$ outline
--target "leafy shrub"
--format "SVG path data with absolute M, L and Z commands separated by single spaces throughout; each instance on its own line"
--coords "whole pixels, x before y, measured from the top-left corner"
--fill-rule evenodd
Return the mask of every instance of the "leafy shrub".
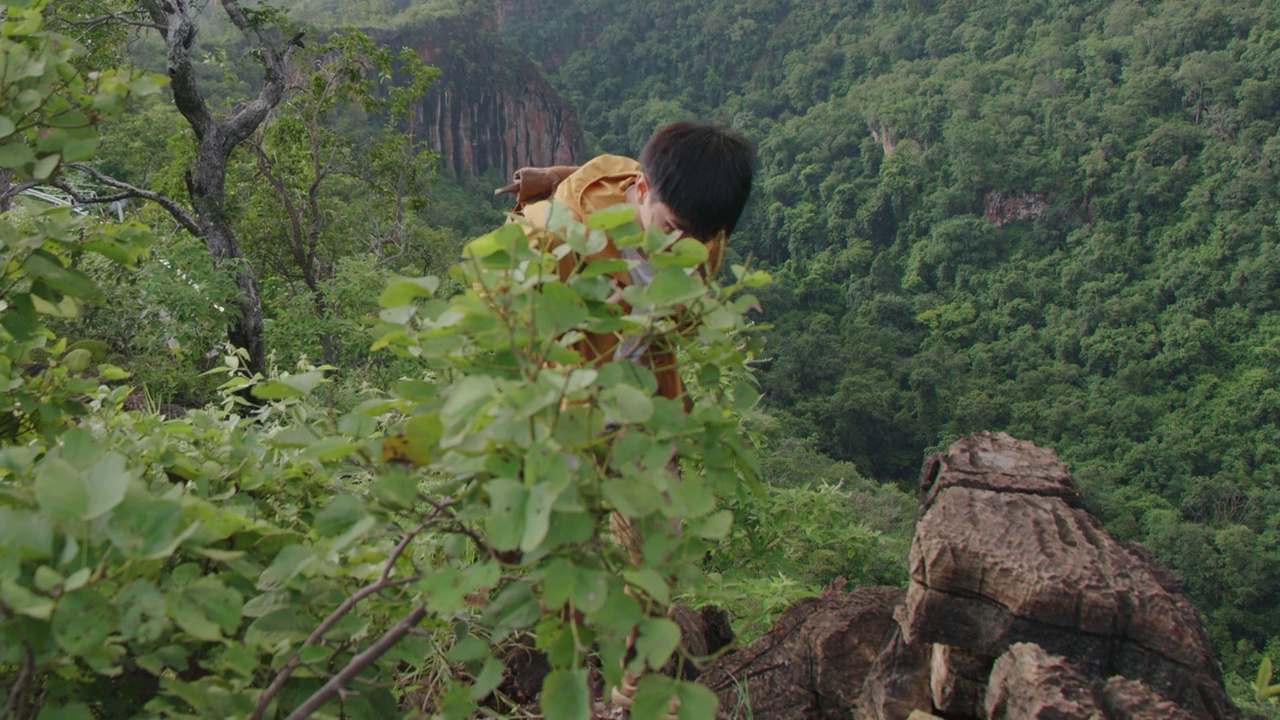
M 701 245 L 639 231 L 628 211 L 598 214 L 593 229 L 566 222 L 567 251 L 599 248 L 607 230 L 619 244 L 643 244 L 659 272 L 652 285 L 627 291 L 631 303 L 650 311 L 623 316 L 608 302 L 610 261 L 581 264 L 566 284 L 556 281 L 554 254 L 532 251 L 517 225 L 477 239 L 455 274 L 468 289 L 447 301 L 434 298 L 435 278 L 399 279 L 384 290 L 378 344 L 421 369 L 385 394 L 343 414 L 309 402 L 328 368 L 305 368 L 269 378 L 244 375 L 236 353 L 224 358 L 224 404 L 170 420 L 122 407 L 131 388 L 102 384 L 127 375 L 50 332 L 39 314 L 72 315 L 103 292 L 69 260 L 89 250 L 127 265 L 151 240 L 136 226 L 92 227 L 57 209 L 43 214 L 25 230 L 3 224 L 5 291 L 0 319 L 8 428 L 0 455 L 0 671 L 4 706 L 21 719 L 55 711 L 63 717 L 205 716 L 304 717 L 321 709 L 357 718 L 395 713 L 403 668 L 435 665 L 459 670 L 435 696 L 432 709 L 444 717 L 467 717 L 496 686 L 503 668 L 491 649 L 516 632 L 533 629 L 553 665 L 541 701 L 551 717 L 588 717 L 587 658 L 597 655 L 607 681 L 617 684 L 623 671 L 662 667 L 676 650 L 680 629 L 663 615 L 675 580 L 697 587 L 706 542 L 728 533 L 731 517 L 716 504 L 756 473 L 756 461 L 738 429 L 739 417 L 758 397 L 740 378 L 753 341 L 741 314 L 756 302 L 740 285 L 707 288 L 690 273 L 706 257 Z M 657 381 L 647 369 L 626 361 L 584 368 L 571 345 L 585 331 L 615 327 L 684 348 L 700 390 L 689 413 L 679 402 L 651 397 Z M 659 717 L 678 696 L 682 718 L 708 717 L 716 698 L 701 687 L 650 675 L 640 682 L 634 717 Z M 637 566 L 605 536 L 612 510 L 629 517 L 645 542 Z M 665 470 L 673 450 L 687 461 L 681 480 Z M 743 283 L 755 285 L 766 278 L 737 269 Z

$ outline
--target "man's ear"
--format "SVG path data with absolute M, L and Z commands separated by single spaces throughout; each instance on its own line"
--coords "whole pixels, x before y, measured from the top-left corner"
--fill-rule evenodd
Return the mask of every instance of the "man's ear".
M 642 203 L 646 200 L 651 188 L 650 187 L 646 175 L 643 173 L 639 173 L 634 185 L 638 195 L 637 199 Z

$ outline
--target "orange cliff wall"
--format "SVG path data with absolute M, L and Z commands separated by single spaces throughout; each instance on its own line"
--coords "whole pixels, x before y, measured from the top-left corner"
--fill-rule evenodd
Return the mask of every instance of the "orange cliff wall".
M 444 166 L 463 178 L 475 178 L 491 173 L 508 178 L 518 167 L 581 163 L 586 159 L 583 136 L 574 107 L 553 88 L 536 64 L 497 33 L 491 23 L 460 18 L 438 19 L 424 28 L 401 32 L 386 41 L 393 47 L 409 46 L 428 63 L 441 68 L 441 77 L 414 110 L 414 122 L 441 157 Z

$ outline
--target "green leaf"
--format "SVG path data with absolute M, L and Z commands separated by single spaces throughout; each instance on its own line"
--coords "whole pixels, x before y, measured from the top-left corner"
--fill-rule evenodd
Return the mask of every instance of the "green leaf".
M 90 494 L 79 472 L 67 462 L 58 458 L 42 461 L 35 480 L 35 492 L 37 501 L 41 507 L 57 516 L 77 519 L 85 517 L 90 506 Z
M 19 170 L 35 160 L 35 155 L 29 147 L 20 141 L 12 141 L 0 145 L 0 168 Z
M 211 577 L 204 577 L 182 588 L 181 594 L 199 614 L 216 624 L 222 632 L 229 636 L 234 634 L 239 626 L 243 608 L 243 598 L 238 592 Z
M 472 699 L 479 701 L 487 697 L 496 689 L 503 679 L 505 668 L 504 663 L 493 657 L 487 657 L 484 661 L 481 671 L 475 678 L 472 685 Z
M 544 680 L 541 698 L 541 710 L 546 717 L 567 720 L 591 720 L 591 695 L 588 684 L 588 672 L 585 668 L 570 670 L 555 670 L 548 674 Z
M 316 557 L 313 551 L 300 545 L 286 545 L 278 553 L 270 566 L 261 573 L 257 582 L 257 588 L 264 591 L 277 589 L 282 587 L 289 581 L 295 577 L 314 561 Z
M 159 91 L 162 82 L 167 82 L 168 79 L 154 73 L 142 73 L 133 79 L 130 83 L 129 88 L 130 92 L 139 95 L 149 95 Z
M 680 701 L 680 707 L 678 713 L 679 720 L 699 720 L 716 717 L 719 705 L 718 697 L 710 688 L 700 684 L 691 682 L 679 682 L 675 688 Z
M 629 263 L 623 259 L 600 258 L 588 263 L 579 274 L 580 278 L 590 279 L 599 277 L 603 275 L 629 271 Z M 579 293 L 583 292 L 579 289 Z M 607 293 L 604 297 L 608 297 Z
M 700 296 L 707 290 L 700 280 L 679 268 L 667 268 L 657 273 L 649 286 L 645 288 L 644 295 L 648 302 L 655 305 L 672 305 L 685 303 Z
M 37 716 L 36 720 L 96 720 L 94 716 L 86 704 L 73 702 L 65 705 L 56 706 L 52 705 L 44 705 Z
M 313 525 L 316 531 L 323 537 L 332 537 L 340 534 L 367 515 L 364 504 L 352 494 L 343 494 L 335 497 L 317 514 Z
M 8 117 L 4 115 L 0 115 L 0 139 L 6 138 L 14 133 L 16 129 L 14 122 Z
M 115 609 L 102 594 L 91 588 L 84 588 L 60 597 L 52 621 L 53 636 L 61 648 L 73 655 L 84 655 L 100 648 L 116 630 L 117 618 Z
M 498 391 L 494 380 L 487 376 L 469 376 L 451 387 L 449 396 L 440 412 L 441 420 L 451 428 L 461 424 L 469 425 L 481 408 L 491 402 Z
M 412 380 L 400 380 L 392 386 L 395 395 L 406 400 L 418 402 L 425 402 L 431 400 L 437 395 L 439 388 L 435 383 Z M 391 408 L 380 409 L 376 414 L 383 414 Z M 363 403 L 359 408 L 365 408 Z M 383 401 L 369 401 L 381 403 Z M 380 404 L 373 407 L 382 407 Z
M 662 605 L 667 605 L 670 601 L 670 585 L 662 574 L 652 568 L 638 568 L 625 571 L 623 574 L 628 583 L 638 588 Z
M 573 597 L 576 608 L 587 613 L 595 612 L 601 609 L 610 598 L 609 585 L 610 578 L 604 573 L 589 568 L 579 567 L 577 573 L 577 577 L 573 584 Z
M 723 510 L 711 514 L 690 523 L 689 532 L 706 539 L 722 539 L 727 536 L 732 526 L 733 514 L 730 510 Z
M 609 230 L 633 221 L 635 217 L 635 208 L 628 203 L 621 203 L 591 213 L 587 220 L 586 224 L 590 229 Z
M 83 372 L 90 364 L 92 357 L 88 350 L 81 348 L 70 350 L 62 359 L 62 363 L 67 369 L 73 373 Z
M 432 276 L 418 278 L 408 278 L 400 279 L 389 284 L 379 297 L 379 306 L 389 308 L 404 305 L 419 297 L 431 297 L 439 287 L 439 279 Z
M 637 423 L 643 423 L 652 417 L 654 410 L 653 400 L 647 393 L 629 384 L 619 384 L 600 393 L 600 401 L 607 414 L 608 418 L 624 424 Z
M 282 378 L 279 380 L 289 386 L 305 394 L 310 394 L 313 390 L 324 382 L 324 370 L 318 368 L 309 371 Z
M 676 680 L 660 675 L 648 674 L 638 680 L 630 716 L 631 720 L 666 720 L 673 707 L 673 699 L 679 700 Z M 704 717 L 715 718 L 714 714 Z
M 40 180 L 46 180 L 52 175 L 61 162 L 61 155 L 48 155 L 41 158 L 35 163 L 31 172 L 31 176 L 35 179 Z
M 82 139 L 69 141 L 63 146 L 61 155 L 63 162 L 74 162 L 86 160 L 93 156 L 100 145 L 100 139 L 96 137 Z
M 470 242 L 464 246 L 463 256 L 479 259 L 487 258 L 500 252 L 510 255 L 521 256 L 522 249 L 525 255 L 535 257 L 528 250 L 528 242 L 522 226 L 518 223 L 507 223 L 495 230 Z
M 121 590 L 114 600 L 115 605 L 120 616 L 120 633 L 125 640 L 148 644 L 155 642 L 162 637 L 169 624 L 165 598 L 153 584 L 145 580 L 137 580 Z
M 564 558 L 556 558 L 548 564 L 542 576 L 543 589 L 542 594 L 544 602 L 548 607 L 559 607 L 564 605 L 572 595 L 574 586 L 577 576 L 577 570 L 571 562 Z
M 772 282 L 772 278 L 766 271 L 758 270 L 750 273 L 741 279 L 741 283 L 746 287 L 754 289 L 764 286 Z
M 80 317 L 82 313 L 82 303 L 69 295 L 65 295 L 57 302 L 51 302 L 37 295 L 32 295 L 31 299 L 36 311 L 41 314 L 59 318 L 72 319 Z
M 305 455 L 316 459 L 323 463 L 327 463 L 347 457 L 358 451 L 361 447 L 359 443 L 347 441 L 340 437 L 327 437 L 306 446 Z
M 604 498 L 619 512 L 629 517 L 638 518 L 648 515 L 663 505 L 665 501 L 659 489 L 646 482 L 640 481 L 635 477 L 626 478 L 608 478 L 602 484 L 601 488 Z
M 473 635 L 469 635 L 457 642 L 445 655 L 446 660 L 455 663 L 466 663 L 480 660 L 490 656 L 489 644 L 480 638 Z
M 251 647 L 265 649 L 272 649 L 283 643 L 299 643 L 306 639 L 315 628 L 317 622 L 295 605 L 290 605 L 267 613 L 251 622 L 244 635 L 245 643 Z
M 665 665 L 678 645 L 681 638 L 681 628 L 674 622 L 666 618 L 648 618 L 639 625 L 639 633 L 635 645 L 638 659 L 642 659 L 650 669 L 660 669 Z
M 124 457 L 114 452 L 109 452 L 89 470 L 85 479 L 88 492 L 87 504 L 83 519 L 89 520 L 98 517 L 115 508 L 124 498 L 134 475 L 127 470 Z
M 53 600 L 45 596 L 36 594 L 12 581 L 0 577 L 0 598 L 12 613 L 40 620 L 48 620 L 55 610 L 55 604 Z
M 374 482 L 373 491 L 378 498 L 392 507 L 405 508 L 413 507 L 417 502 L 418 485 L 419 481 L 416 477 L 401 473 L 389 473 L 380 477 Z
M 123 369 L 116 366 L 104 363 L 99 365 L 99 373 L 103 379 L 111 381 L 117 381 L 126 379 L 131 377 L 131 373 Z
M 537 294 L 534 317 L 538 332 L 546 336 L 554 336 L 576 327 L 588 319 L 588 311 L 585 304 L 573 290 L 561 283 L 549 283 L 542 286 Z
M 522 483 L 507 478 L 488 481 L 483 487 L 490 497 L 490 514 L 486 520 L 486 530 L 490 543 L 495 549 L 504 551 L 515 549 L 520 546 L 525 530 L 529 493 Z
M 39 250 L 29 255 L 23 266 L 32 277 L 41 279 L 50 287 L 62 293 L 87 302 L 96 303 L 102 301 L 104 297 L 101 291 L 89 277 L 77 270 L 65 267 L 57 257 L 43 250 Z
M 439 413 L 417 414 L 404 424 L 405 450 L 411 460 L 418 466 L 424 466 L 430 464 L 444 432 Z
M 548 483 L 540 483 L 532 488 L 529 493 L 526 505 L 524 529 L 520 543 L 521 551 L 528 553 L 538 548 L 547 536 L 552 511 L 559 493 L 551 489 Z

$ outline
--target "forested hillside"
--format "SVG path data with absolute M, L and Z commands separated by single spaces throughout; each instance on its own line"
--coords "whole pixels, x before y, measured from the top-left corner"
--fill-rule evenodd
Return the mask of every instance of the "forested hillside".
M 1280 627 L 1280 297 L 1280 251 L 1276 226 L 1280 185 L 1280 5 L 1273 2 L 903 2 L 706 0 L 663 3 L 507 0 L 505 31 L 551 70 L 557 83 L 579 102 L 581 120 L 600 150 L 635 154 L 656 125 L 695 116 L 739 127 L 758 143 L 763 169 L 749 218 L 734 236 L 734 249 L 773 270 L 777 282 L 760 297 L 772 329 L 758 376 L 779 437 L 810 438 L 820 451 L 877 478 L 909 484 L 925 452 L 972 430 L 1003 430 L 1058 450 L 1087 488 L 1088 500 L 1119 536 L 1144 542 L 1185 579 L 1231 669 L 1247 668 Z
M 217 0 L 0 0 L 0 530 L 0 718 L 272 717 L 523 714 L 535 695 L 545 716 L 587 718 L 603 688 L 645 674 L 635 717 L 709 717 L 717 700 L 707 687 L 648 672 L 679 661 L 682 629 L 665 614 L 676 602 L 721 602 L 741 639 L 758 637 L 785 608 L 839 577 L 853 585 L 904 584 L 916 475 L 926 454 L 973 430 L 1004 431 L 1058 452 L 1083 487 L 1085 501 L 1119 539 L 1141 542 L 1180 576 L 1209 629 L 1235 702 L 1263 701 L 1248 684 L 1266 655 L 1280 655 L 1280 2 L 713 0 L 613 3 L 596 0 Z M 762 169 L 718 284 L 690 280 L 706 248 L 644 231 L 618 212 L 565 228 L 566 243 L 582 253 L 603 234 L 649 250 L 664 280 L 636 292 L 645 311 L 618 319 L 600 263 L 561 283 L 490 194 L 501 170 L 548 153 L 637 153 L 656 127 L 683 118 L 721 121 L 756 141 Z M 572 338 L 617 323 L 680 346 L 694 409 L 655 395 L 653 374 L 625 360 L 582 369 Z M 512 641 L 537 644 L 549 672 L 523 701 L 505 683 Z M 614 541 L 617 519 L 646 540 L 639 560 Z M 668 471 L 673 446 L 682 461 L 679 483 Z

